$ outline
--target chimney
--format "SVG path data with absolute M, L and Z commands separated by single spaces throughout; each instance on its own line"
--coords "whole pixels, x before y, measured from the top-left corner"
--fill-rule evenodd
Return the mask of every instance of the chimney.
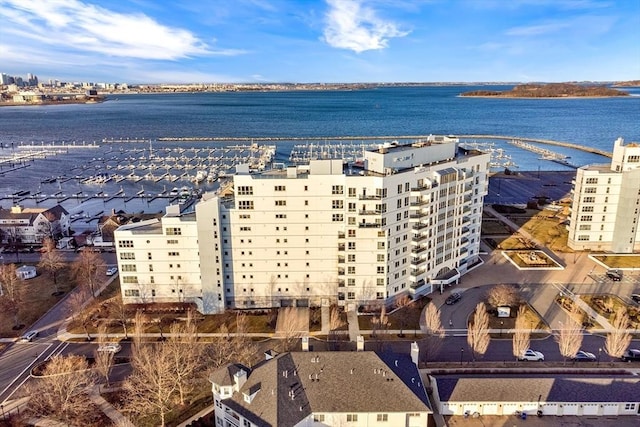
M 358 351 L 364 351 L 364 340 L 363 336 L 359 335 L 357 336 L 356 349 Z
M 302 338 L 302 351 L 307 352 L 309 351 L 309 337 L 305 336 L 303 337 Z
M 241 388 L 246 381 L 247 379 L 247 372 L 242 369 L 239 369 L 234 375 L 233 377 L 234 381 L 234 388 L 237 392 Z
M 418 343 L 414 341 L 411 345 L 411 347 L 410 351 L 412 362 L 417 366 L 415 367 L 419 367 L 419 348 Z

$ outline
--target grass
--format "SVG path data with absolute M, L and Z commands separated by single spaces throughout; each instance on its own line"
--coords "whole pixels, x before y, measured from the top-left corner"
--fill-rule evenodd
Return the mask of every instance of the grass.
M 593 255 L 594 258 L 601 262 L 609 268 L 613 269 L 618 268 L 624 269 L 625 268 L 640 268 L 640 255 Z
M 630 328 L 638 328 L 640 325 L 640 310 L 638 307 L 629 305 L 622 301 L 618 296 L 612 295 L 582 295 L 581 298 L 584 301 L 599 314 L 606 318 L 609 322 L 613 322 L 616 312 L 619 308 L 623 308 L 628 314 L 630 322 Z
M 511 307 L 511 317 L 500 318 L 495 315 L 489 315 L 489 329 L 514 329 L 515 327 L 516 315 L 518 311 L 518 307 Z M 536 312 L 532 310 L 528 304 L 525 304 L 525 323 L 531 330 L 538 329 L 548 329 L 548 327 L 542 318 L 540 318 Z M 511 336 L 511 334 L 507 334 L 505 330 L 502 336 Z
M 389 326 L 385 329 L 396 330 L 420 330 L 419 322 L 423 309 L 432 299 L 427 297 L 423 297 L 414 301 L 409 305 L 391 312 L 388 316 Z M 370 315 L 359 315 L 358 318 L 359 328 L 362 330 L 370 330 L 374 328 L 371 324 L 371 319 L 377 316 L 375 313 Z
M 567 245 L 568 232 L 563 224 L 567 217 L 566 213 L 562 211 L 557 211 L 550 209 L 539 210 L 535 209 L 526 209 L 524 214 L 505 214 L 507 218 L 529 233 L 537 241 L 553 250 L 561 252 L 571 252 Z M 509 250 L 528 249 L 534 248 L 535 244 L 522 237 L 517 231 L 510 230 L 507 226 L 487 215 L 483 217 L 482 228 L 482 235 L 511 235 L 502 239 L 494 237 L 499 249 Z
M 555 299 L 555 302 L 558 303 L 568 316 L 569 316 L 576 322 L 582 325 L 586 330 L 597 328 L 599 329 L 603 327 L 595 321 L 597 320 L 592 318 L 585 312 L 581 309 L 574 306 L 574 302 L 568 297 L 562 296 L 558 294 Z
M 58 272 L 57 277 L 58 290 L 63 293 L 54 297 L 55 288 L 52 280 L 47 273 L 38 268 L 38 276 L 24 281 L 20 284 L 22 293 L 22 302 L 20 305 L 18 320 L 23 327 L 16 330 L 13 329 L 14 322 L 13 317 L 4 311 L 0 311 L 0 336 L 5 337 L 16 337 L 20 335 L 59 301 L 70 291 L 76 286 L 71 278 L 70 273 L 70 269 L 66 268 Z M 21 265 L 36 265 L 32 263 L 21 263 Z

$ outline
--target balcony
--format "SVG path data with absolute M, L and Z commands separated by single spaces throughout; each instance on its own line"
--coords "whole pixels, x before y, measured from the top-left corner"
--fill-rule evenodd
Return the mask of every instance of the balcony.
M 462 223 L 465 224 L 471 223 L 470 222 L 470 218 L 468 216 L 464 216 L 463 219 Z
M 344 232 L 338 232 L 338 238 L 340 239 L 344 239 L 346 235 L 345 234 Z
M 463 209 L 463 213 L 467 213 L 471 212 L 471 208 L 467 206 L 464 206 Z
M 420 230 L 425 228 L 429 226 L 428 224 L 422 223 L 415 223 L 412 227 L 413 230 Z
M 382 224 L 378 223 L 360 223 L 358 224 L 359 228 L 380 228 Z
M 411 264 L 413 267 L 417 267 L 422 265 L 426 263 L 427 260 L 423 258 L 415 257 L 414 256 L 411 260 Z
M 415 235 L 412 237 L 412 241 L 415 242 L 420 242 L 428 238 L 428 236 L 426 235 L 422 235 L 418 234 L 420 235 Z
M 470 232 L 470 229 L 467 227 L 462 227 L 461 230 L 462 235 L 464 235 Z
M 430 200 L 426 199 L 423 199 L 423 200 L 411 202 L 410 205 L 412 207 L 420 207 L 426 205 L 430 203 Z
M 424 247 L 420 247 L 412 248 L 412 253 L 415 254 L 419 254 L 425 251 L 426 251 L 427 248 L 423 246 Z
M 338 259 L 338 263 L 341 264 L 345 263 L 345 257 L 343 256 L 339 256 Z
M 383 212 L 380 210 L 360 210 L 359 213 L 359 215 L 381 215 Z
M 464 237 L 460 239 L 460 245 L 466 245 L 469 241 L 469 239 L 465 237 Z
M 338 251 L 345 251 L 345 245 L 346 244 L 342 243 L 338 245 Z
M 374 195 L 360 194 L 358 197 L 359 200 L 381 200 L 383 199 L 382 195 L 377 195 L 379 194 Z
M 342 279 L 338 279 L 337 282 L 337 286 L 340 287 L 345 287 L 345 280 Z
M 338 270 L 337 274 L 340 276 L 346 275 L 345 274 L 345 269 L 343 268 L 338 268 Z

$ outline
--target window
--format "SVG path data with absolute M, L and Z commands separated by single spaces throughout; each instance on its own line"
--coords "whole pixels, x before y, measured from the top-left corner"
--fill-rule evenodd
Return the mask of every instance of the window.
M 274 191 L 278 192 L 285 191 L 286 191 L 286 186 L 280 185 L 278 185 L 274 187 Z
M 385 272 L 385 267 L 383 266 L 377 266 L 377 274 L 384 274 Z
M 343 209 L 343 200 L 333 200 L 332 203 L 332 209 Z
M 352 229 L 348 230 L 348 234 L 347 232 L 349 238 L 355 238 L 356 236 L 356 230 L 353 230 Z
M 121 265 L 123 273 L 124 272 L 136 272 L 136 265 L 134 264 L 123 264 Z
M 135 258 L 135 253 L 123 252 L 119 253 L 121 261 L 122 260 L 134 260 Z
M 580 221 L 592 221 L 592 216 L 590 215 L 583 215 L 580 217 Z
M 276 214 L 275 217 L 277 219 L 286 219 L 286 214 Z
M 583 206 L 581 210 L 583 212 L 592 212 L 594 211 L 594 207 L 592 206 Z
M 253 195 L 253 187 L 251 186 L 239 186 L 238 189 L 238 195 Z
M 356 212 L 356 203 L 351 202 L 349 203 L 348 204 L 348 212 Z
M 347 299 L 352 300 L 356 299 L 355 298 L 355 292 L 348 292 L 347 295 Z
M 355 274 L 356 270 L 355 266 L 348 266 L 347 269 L 347 274 L 353 274 L 351 275 Z
M 347 259 L 348 262 L 355 262 L 356 260 L 356 255 L 354 254 L 348 254 Z
M 314 422 L 324 422 L 325 420 L 325 415 L 323 414 L 314 414 Z
M 350 278 L 348 279 L 347 280 L 347 285 L 350 286 L 355 286 L 356 284 L 355 278 Z
M 625 403 L 624 410 L 627 411 L 634 411 L 636 407 L 636 404 L 634 403 Z
M 339 195 L 344 194 L 343 187 L 342 185 L 333 185 L 332 188 L 332 195 Z
M 125 289 L 125 297 L 139 297 L 140 295 L 140 291 L 136 289 Z
M 254 208 L 254 206 L 253 201 L 242 200 L 238 202 L 238 209 L 243 210 L 253 210 Z
M 125 276 L 121 278 L 121 279 L 123 283 L 136 284 L 138 283 L 137 276 Z
M 172 251 L 174 252 L 168 252 L 168 256 L 172 257 L 173 256 L 179 256 L 179 252 L 178 252 Z
M 578 241 L 589 241 L 590 239 L 589 240 L 589 235 L 579 235 L 578 237 Z
M 356 414 L 347 414 L 347 422 L 357 422 L 358 420 L 358 415 Z
M 583 202 L 586 203 L 594 203 L 595 201 L 595 197 L 593 196 L 587 196 L 583 198 Z
M 118 246 L 121 248 L 133 248 L 134 246 L 133 241 L 131 240 L 122 240 L 118 242 Z
M 167 244 L 178 244 L 178 240 L 176 239 L 168 239 L 167 242 Z
M 583 231 L 587 231 L 591 230 L 591 225 L 589 224 L 582 224 L 579 226 L 579 230 Z
M 377 421 L 380 422 L 387 422 L 388 420 L 388 414 L 377 414 Z
M 276 200 L 275 202 L 275 206 L 286 206 L 286 200 Z
M 596 192 L 596 188 L 594 187 L 586 187 L 584 191 L 584 193 L 589 194 L 595 194 Z
M 597 184 L 598 182 L 598 178 L 587 178 L 586 180 L 586 184 Z
M 356 188 L 350 187 L 348 189 L 348 197 L 356 197 Z
M 251 227 L 247 226 L 242 226 L 244 227 L 240 227 L 240 231 L 251 231 Z
M 343 222 L 344 219 L 343 214 L 332 214 L 332 222 Z
M 166 231 L 166 235 L 182 235 L 181 228 L 177 227 L 167 227 Z
M 354 242 L 348 242 L 348 246 L 347 244 L 348 250 L 356 250 L 356 243 Z
M 384 249 L 385 247 L 385 242 L 377 242 L 377 248 L 380 249 Z
M 376 281 L 376 285 L 379 286 L 384 286 L 384 283 L 385 279 L 383 278 L 377 278 Z

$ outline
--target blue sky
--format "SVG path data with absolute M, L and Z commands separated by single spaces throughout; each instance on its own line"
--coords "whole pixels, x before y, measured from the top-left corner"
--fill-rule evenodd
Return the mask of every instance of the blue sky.
M 600 81 L 640 79 L 640 0 L 157 0 L 37 0 L 0 0 L 0 72 L 23 76 L 30 72 L 42 79 L 56 78 L 65 81 L 149 83 L 272 82 L 376 82 L 578 81 L 587 80 Z

